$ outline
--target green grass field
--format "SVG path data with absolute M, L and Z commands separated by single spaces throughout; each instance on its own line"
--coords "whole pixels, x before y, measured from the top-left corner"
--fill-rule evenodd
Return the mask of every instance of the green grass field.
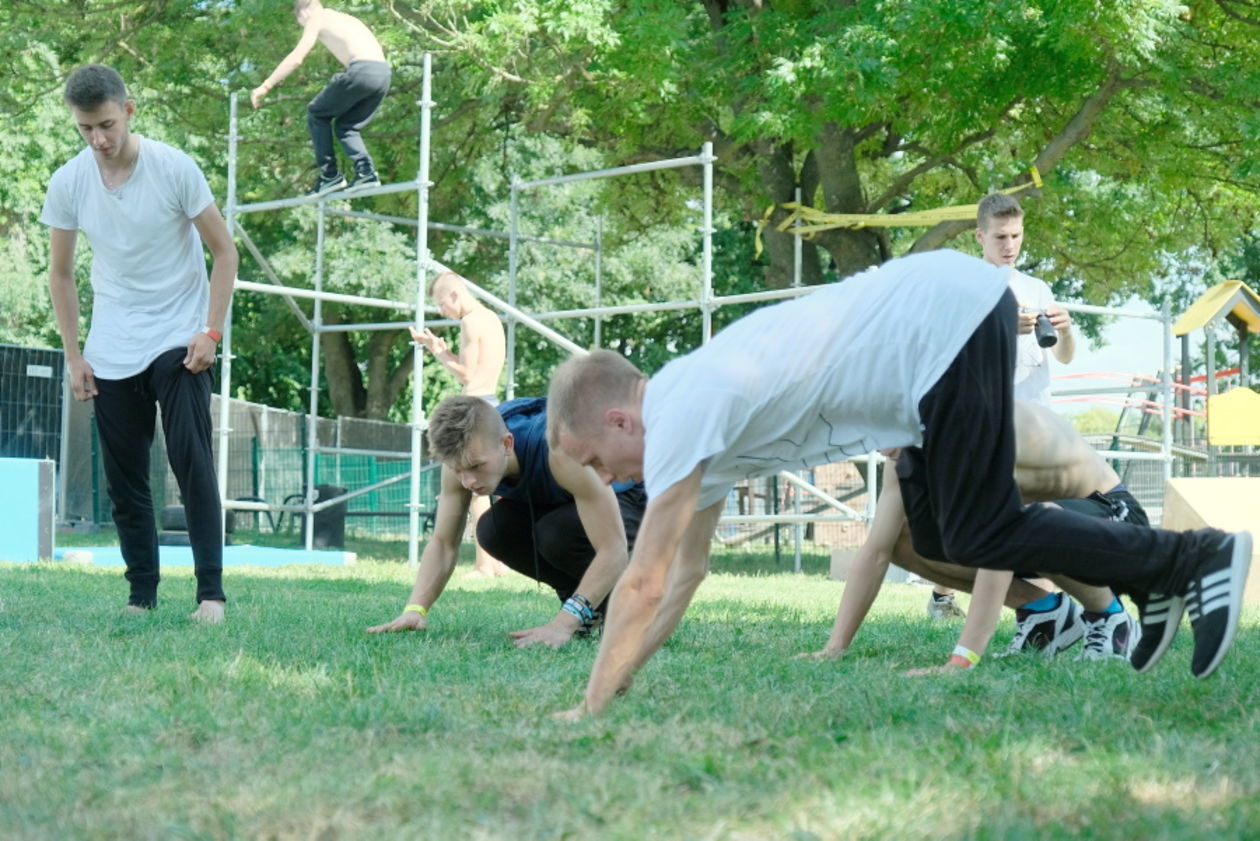
M 1249 610 L 1234 650 L 1211 680 L 1190 677 L 1188 627 L 1153 674 L 1138 675 L 1125 665 L 1028 658 L 986 661 L 973 673 L 910 679 L 903 671 L 945 659 L 959 626 L 928 622 L 922 587 L 888 586 L 849 658 L 831 664 L 791 659 L 824 643 L 842 586 L 819 575 L 777 572 L 773 562 L 742 556 L 721 558 L 674 637 L 642 672 L 634 688 L 602 718 L 564 725 L 548 715 L 578 702 L 596 650 L 592 641 L 557 651 L 512 649 L 506 632 L 546 621 L 557 607 L 553 597 L 520 577 L 487 581 L 453 579 L 423 635 L 368 636 L 363 627 L 392 617 L 402 605 L 412 575 L 403 563 L 371 562 L 348 568 L 228 569 L 229 623 L 214 628 L 190 625 L 193 583 L 189 570 L 168 571 L 153 615 L 126 615 L 122 571 L 60 564 L 0 564 L 0 837 L 9 841 L 60 839 L 626 839 L 1244 839 L 1260 837 L 1260 612 Z M 1009 615 L 996 642 L 1012 634 Z

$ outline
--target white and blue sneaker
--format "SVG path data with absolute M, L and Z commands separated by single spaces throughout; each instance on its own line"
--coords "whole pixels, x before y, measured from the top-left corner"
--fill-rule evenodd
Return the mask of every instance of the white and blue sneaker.
M 1092 660 L 1117 659 L 1129 660 L 1131 654 L 1141 637 L 1141 628 L 1124 610 L 1113 613 L 1098 613 L 1083 611 L 1081 615 L 1085 631 L 1083 648 L 1077 659 Z
M 1085 635 L 1085 625 L 1074 601 L 1060 593 L 1057 606 L 1048 610 L 1036 611 L 1020 608 L 1016 609 L 1016 622 L 1017 632 L 1005 654 L 1010 655 L 1024 652 L 1039 651 L 1043 656 L 1050 657 L 1070 648 Z

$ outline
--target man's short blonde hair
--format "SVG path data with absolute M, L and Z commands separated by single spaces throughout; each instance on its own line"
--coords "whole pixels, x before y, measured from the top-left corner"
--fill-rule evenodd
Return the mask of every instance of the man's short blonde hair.
M 990 193 L 979 202 L 977 210 L 977 228 L 986 230 L 989 222 L 994 219 L 1020 219 L 1025 215 L 1018 200 L 1012 195 L 1001 193 Z
M 505 423 L 496 409 L 480 397 L 461 395 L 443 400 L 434 410 L 429 420 L 428 435 L 429 452 L 431 457 L 443 463 L 457 463 L 461 461 L 470 443 L 476 440 L 497 440 L 508 432 Z
M 433 277 L 429 282 L 427 288 L 427 294 L 429 298 L 434 298 L 439 287 L 440 286 L 449 284 L 461 289 L 466 289 L 463 277 L 452 271 L 444 271 Z
M 585 356 L 573 356 L 556 368 L 550 384 L 547 407 L 548 415 L 548 437 L 552 446 L 556 446 L 560 432 L 566 430 L 575 434 L 591 429 L 606 409 L 634 401 L 637 385 L 646 378 L 637 368 L 622 355 L 608 350 L 596 350 Z

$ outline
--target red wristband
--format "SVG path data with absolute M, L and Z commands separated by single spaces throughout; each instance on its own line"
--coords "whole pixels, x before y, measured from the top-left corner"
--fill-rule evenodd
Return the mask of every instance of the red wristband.
M 202 332 L 210 337 L 216 344 L 222 340 L 222 334 L 207 326 L 203 330 Z

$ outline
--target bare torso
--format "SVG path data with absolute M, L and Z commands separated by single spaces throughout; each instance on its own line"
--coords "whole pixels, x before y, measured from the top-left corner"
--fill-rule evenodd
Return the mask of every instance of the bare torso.
M 497 395 L 499 379 L 505 362 L 506 346 L 503 327 L 498 317 L 486 307 L 479 306 L 472 308 L 460 321 L 460 358 L 475 362 L 468 374 L 462 393 L 476 396 Z
M 1015 477 L 1025 502 L 1083 498 L 1097 491 L 1106 493 L 1120 483 L 1119 477 L 1101 456 L 1085 441 L 1068 421 L 1047 408 L 1038 404 L 1017 400 L 1014 405 L 1016 437 L 1016 458 Z
M 351 15 L 325 8 L 312 20 L 312 24 L 318 27 L 318 39 L 344 66 L 355 60 L 385 61 L 383 49 L 378 41 L 366 25 Z

